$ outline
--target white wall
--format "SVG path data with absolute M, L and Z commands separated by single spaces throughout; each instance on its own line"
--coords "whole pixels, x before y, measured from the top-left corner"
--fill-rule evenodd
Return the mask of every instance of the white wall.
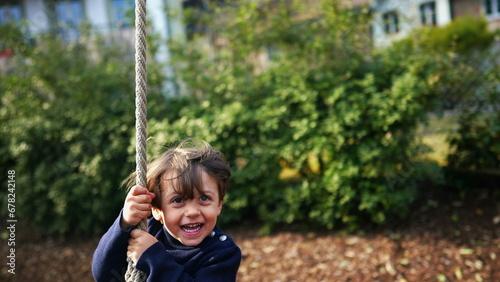
M 373 29 L 374 44 L 377 46 L 388 46 L 392 41 L 401 39 L 407 36 L 413 29 L 421 26 L 420 17 L 420 12 L 419 8 L 421 4 L 429 2 L 429 0 L 376 0 L 371 3 L 371 8 L 375 11 Z M 449 0 L 435 0 L 436 8 L 436 17 L 437 25 L 440 26 L 445 25 L 451 21 L 451 10 Z M 384 13 L 390 11 L 397 11 L 399 16 L 399 32 L 395 34 L 386 34 L 384 28 L 384 22 L 382 16 Z
M 155 1 L 147 1 L 147 11 L 148 19 L 151 20 L 152 26 L 152 32 L 158 34 L 161 42 L 166 42 L 168 39 L 185 35 L 184 28 L 180 16 L 182 12 L 181 0 L 157 0 Z M 163 92 L 165 92 L 167 96 L 178 96 L 176 85 L 171 81 L 175 81 L 174 72 L 172 67 L 168 65 L 171 55 L 167 45 L 165 44 L 160 44 L 156 57 L 159 62 L 167 64 L 164 70 L 163 70 L 167 77 L 167 81 L 163 84 Z M 169 17 L 167 9 L 174 15 Z
M 378 1 L 372 1 L 372 8 L 375 12 L 373 26 L 373 38 L 375 46 L 386 46 L 390 44 L 392 40 L 395 40 L 403 38 L 411 28 L 411 22 L 413 21 L 411 18 L 411 12 L 413 1 L 409 0 L 382 0 Z M 386 34 L 384 26 L 383 14 L 391 11 L 395 11 L 398 13 L 399 23 L 399 32 L 394 34 Z
M 448 0 L 436 0 L 437 23 L 438 26 L 442 26 L 447 24 L 451 22 L 452 20 L 451 16 L 451 12 L 450 1 Z
M 45 7 L 43 0 L 23 0 L 22 3 L 24 7 L 25 16 L 29 24 L 29 28 L 30 32 L 34 34 L 42 32 L 48 30 L 50 27 Z
M 107 28 L 108 26 L 110 13 L 107 12 L 108 7 L 107 4 L 108 1 L 104 0 L 84 0 L 84 7 L 86 15 L 86 19 L 94 26 L 100 29 Z

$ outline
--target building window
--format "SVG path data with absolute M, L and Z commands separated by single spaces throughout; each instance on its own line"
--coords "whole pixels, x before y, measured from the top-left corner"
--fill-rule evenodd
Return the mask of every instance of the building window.
M 112 6 L 113 19 L 117 26 L 122 28 L 133 27 L 134 9 L 135 5 L 133 0 L 111 0 Z
M 208 4 L 206 0 L 182 0 L 182 6 L 184 13 L 186 25 L 186 34 L 188 39 L 192 39 L 195 35 L 204 34 L 207 32 L 207 26 L 203 23 L 202 18 L 204 13 L 208 12 Z
M 1 1 L 5 3 L 0 4 L 0 25 L 10 22 L 20 22 L 22 19 L 22 9 L 20 4 L 19 1 Z
M 436 7 L 435 2 L 429 2 L 420 5 L 420 16 L 422 25 L 427 25 L 434 26 L 437 24 L 436 15 Z
M 390 12 L 388 12 L 383 14 L 383 20 L 385 32 L 388 34 L 397 33 L 399 32 L 399 24 L 398 13 L 394 11 Z
M 77 0 L 71 1 L 59 1 L 55 2 L 55 9 L 57 20 L 57 32 L 62 36 L 63 40 L 68 41 L 76 40 L 79 36 L 79 28 L 84 19 L 84 10 L 81 1 Z
M 484 1 L 485 11 L 487 16 L 500 16 L 500 0 L 486 0 Z

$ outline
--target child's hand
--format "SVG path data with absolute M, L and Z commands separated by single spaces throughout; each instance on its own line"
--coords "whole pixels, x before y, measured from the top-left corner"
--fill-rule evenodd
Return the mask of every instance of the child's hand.
M 129 244 L 127 250 L 127 256 L 133 260 L 134 264 L 138 261 L 140 257 L 147 249 L 158 241 L 157 239 L 150 234 L 142 230 L 138 229 L 131 230 L 130 238 L 128 242 Z
M 138 186 L 134 186 L 130 191 L 126 197 L 123 211 L 123 215 L 120 224 L 121 228 L 125 230 L 131 227 L 139 224 L 141 220 L 146 218 L 151 215 L 151 210 L 152 206 L 151 203 L 155 196 L 155 194 L 148 191 L 146 188 Z

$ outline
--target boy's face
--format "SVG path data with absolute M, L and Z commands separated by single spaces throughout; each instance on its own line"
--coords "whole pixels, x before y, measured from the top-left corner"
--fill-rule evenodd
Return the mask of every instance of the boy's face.
M 200 244 L 212 231 L 216 225 L 217 217 L 220 213 L 222 208 L 222 203 L 219 199 L 218 187 L 216 181 L 202 170 L 202 194 L 195 190 L 193 199 L 184 200 L 176 193 L 171 184 L 171 181 L 162 181 L 161 188 L 162 201 L 161 206 L 161 210 L 153 208 L 153 214 L 156 220 L 163 221 L 168 232 L 176 239 L 186 246 L 195 246 Z

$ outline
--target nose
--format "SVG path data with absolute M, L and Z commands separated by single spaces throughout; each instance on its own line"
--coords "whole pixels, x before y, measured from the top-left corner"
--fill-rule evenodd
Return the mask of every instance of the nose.
M 185 216 L 190 217 L 195 217 L 199 215 L 201 213 L 199 208 L 197 204 L 193 201 L 189 201 L 186 205 L 185 214 Z

